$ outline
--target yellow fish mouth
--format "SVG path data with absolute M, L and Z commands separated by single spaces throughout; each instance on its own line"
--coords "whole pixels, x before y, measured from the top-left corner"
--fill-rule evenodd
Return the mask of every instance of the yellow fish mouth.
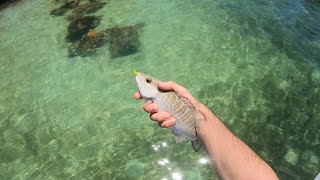
M 133 70 L 133 73 L 136 77 L 138 74 L 139 73 L 135 70 Z

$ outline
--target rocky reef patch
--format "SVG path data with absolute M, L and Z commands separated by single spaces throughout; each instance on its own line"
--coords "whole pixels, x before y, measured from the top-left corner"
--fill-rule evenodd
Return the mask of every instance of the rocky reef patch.
M 125 25 L 116 25 L 112 27 L 108 27 L 105 31 L 98 32 L 95 28 L 99 26 L 102 20 L 102 16 L 97 16 L 93 14 L 100 9 L 104 8 L 108 3 L 104 2 L 95 1 L 83 2 L 79 0 L 68 1 L 62 0 L 56 0 L 56 4 L 57 3 L 63 4 L 59 7 L 51 11 L 50 14 L 54 17 L 64 16 L 69 22 L 67 26 L 67 33 L 65 39 L 70 45 L 68 51 L 69 57 L 82 56 L 90 56 L 94 54 L 98 48 L 102 47 L 107 44 L 109 52 L 111 59 L 130 55 L 139 52 L 140 48 L 139 34 L 143 24 Z
M 115 58 L 123 56 L 127 56 L 131 54 L 133 54 L 139 51 L 140 44 L 139 37 L 139 32 L 142 26 L 142 25 L 138 24 L 137 25 L 127 26 L 118 26 L 106 29 L 107 36 L 110 43 L 109 48 L 109 52 L 111 56 L 111 58 Z

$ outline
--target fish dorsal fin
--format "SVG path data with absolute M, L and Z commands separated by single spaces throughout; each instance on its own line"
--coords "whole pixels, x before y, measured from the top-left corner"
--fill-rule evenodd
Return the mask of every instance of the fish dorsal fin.
M 187 98 L 183 96 L 179 96 L 179 99 L 188 107 L 192 109 L 195 109 L 195 107 L 188 98 Z
M 193 105 L 189 99 L 183 96 L 179 96 L 179 99 L 186 104 L 186 105 L 191 111 L 197 120 L 196 123 L 196 127 L 200 127 L 205 121 L 206 123 L 206 119 L 205 115 L 198 110 L 197 111 L 194 105 Z

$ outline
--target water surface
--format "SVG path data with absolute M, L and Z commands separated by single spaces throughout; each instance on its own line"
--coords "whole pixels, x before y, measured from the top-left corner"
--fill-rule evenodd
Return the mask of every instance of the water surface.
M 281 179 L 313 179 L 320 171 L 320 147 L 319 143 L 320 113 L 320 65 L 319 2 L 310 0 L 289 2 L 284 1 L 232 0 L 228 1 L 190 0 L 185 1 L 109 0 L 107 6 L 90 15 L 102 16 L 101 24 L 94 30 L 101 31 L 117 26 L 125 26 L 143 24 L 139 37 L 140 47 L 138 53 L 111 59 L 108 43 L 87 56 L 68 57 L 68 48 L 70 44 L 66 39 L 68 21 L 65 16 L 55 17 L 50 15 L 50 11 L 62 4 L 53 1 L 26 0 L 0 11 L 0 53 L 0 179 L 80 179 L 165 179 L 217 179 L 203 150 L 198 153 L 193 152 L 190 142 L 186 141 L 177 145 L 169 130 L 160 128 L 152 122 L 140 107 L 143 102 L 136 102 L 132 96 L 137 89 L 131 69 L 148 72 L 162 80 L 173 80 L 189 89 L 194 96 L 214 110 L 228 127 L 259 154 L 274 169 Z

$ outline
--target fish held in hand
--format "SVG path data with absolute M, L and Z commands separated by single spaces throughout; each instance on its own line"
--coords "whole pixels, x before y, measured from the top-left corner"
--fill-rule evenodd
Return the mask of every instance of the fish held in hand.
M 180 143 L 183 137 L 186 137 L 191 140 L 192 145 L 194 150 L 197 151 L 201 148 L 201 143 L 196 134 L 197 121 L 202 117 L 201 113 L 197 111 L 191 102 L 185 97 L 180 97 L 176 95 L 176 93 L 171 91 L 167 92 L 158 89 L 157 83 L 161 81 L 153 77 L 144 73 L 135 71 L 134 69 L 134 73 L 139 90 L 142 97 L 145 101 L 151 101 L 158 104 L 158 112 L 168 112 L 172 114 L 172 116 L 176 118 L 176 123 L 171 128 L 173 134 L 177 143 Z

